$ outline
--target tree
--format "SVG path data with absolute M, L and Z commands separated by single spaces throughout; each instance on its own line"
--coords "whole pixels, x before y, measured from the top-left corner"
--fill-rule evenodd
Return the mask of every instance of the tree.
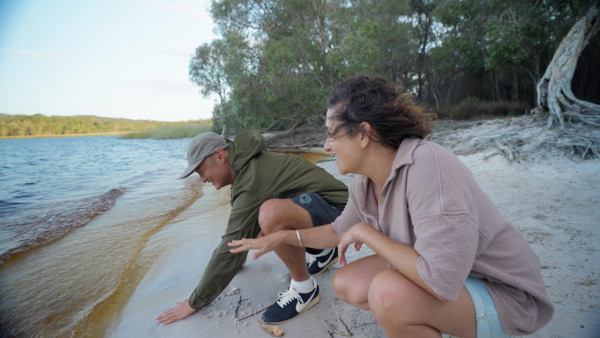
M 265 130 L 286 129 L 299 123 L 322 124 L 326 95 L 332 86 L 350 75 L 361 73 L 382 76 L 405 87 L 409 91 L 416 94 L 421 103 L 433 105 L 438 110 L 447 110 L 465 100 L 486 101 L 513 101 L 514 106 L 534 107 L 536 99 L 536 85 L 561 38 L 573 23 L 590 6 L 584 0 L 280 0 L 221 0 L 212 2 L 211 12 L 220 38 L 198 47 L 190 62 L 190 79 L 199 86 L 202 95 L 213 95 L 219 99 L 213 111 L 214 127 L 218 132 L 225 123 L 231 130 L 253 128 Z M 584 81 L 575 78 L 579 89 Z
M 207 98 L 211 93 L 215 93 L 219 99 L 219 104 L 223 104 L 228 98 L 229 87 L 226 81 L 227 79 L 224 72 L 225 50 L 225 42 L 222 40 L 217 40 L 210 44 L 204 44 L 197 48 L 190 62 L 189 69 L 190 80 L 200 86 L 202 95 Z
M 215 129 L 226 123 L 232 129 L 240 128 L 281 129 L 300 123 L 322 123 L 326 94 L 333 84 L 350 75 L 357 73 L 368 73 L 384 76 L 396 82 L 412 81 L 409 64 L 414 58 L 410 55 L 413 49 L 405 47 L 411 40 L 409 23 L 397 20 L 401 16 L 407 16 L 406 1 L 395 2 L 362 0 L 351 1 L 299 0 L 266 1 L 250 0 L 225 0 L 212 3 L 211 11 L 221 38 L 208 45 L 200 46 L 190 62 L 190 79 L 200 87 L 203 95 L 216 94 L 220 100 L 213 113 L 215 120 Z
M 539 82 L 537 87 L 538 97 L 537 103 L 542 108 L 549 111 L 548 126 L 549 128 L 555 120 L 559 121 L 561 128 L 564 128 L 564 117 L 574 117 L 587 124 L 600 126 L 600 105 L 577 99 L 571 90 L 571 84 L 579 56 L 590 40 L 598 31 L 600 24 L 599 9 L 593 4 L 584 17 L 575 23 L 559 45 L 544 75 Z

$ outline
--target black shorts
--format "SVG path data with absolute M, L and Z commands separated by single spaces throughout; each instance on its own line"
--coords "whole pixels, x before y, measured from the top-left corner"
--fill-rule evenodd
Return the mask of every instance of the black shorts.
M 306 193 L 301 195 L 291 198 L 292 201 L 309 212 L 314 227 L 332 223 L 341 213 L 343 211 L 336 206 L 329 203 L 316 193 Z M 306 248 L 306 251 L 312 254 L 319 253 L 321 250 Z
M 319 226 L 331 223 L 341 214 L 342 210 L 335 206 L 329 203 L 316 193 L 307 193 L 291 198 L 293 202 L 302 207 L 309 212 L 312 220 L 313 226 Z

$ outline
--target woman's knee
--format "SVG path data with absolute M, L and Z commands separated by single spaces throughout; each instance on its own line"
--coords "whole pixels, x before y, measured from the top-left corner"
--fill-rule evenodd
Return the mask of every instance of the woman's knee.
M 362 304 L 367 302 L 366 293 L 367 288 L 361 287 L 351 269 L 345 267 L 337 270 L 333 279 L 333 286 L 337 296 L 345 302 L 355 306 Z
M 421 289 L 399 273 L 393 270 L 386 270 L 376 275 L 370 285 L 368 293 L 368 302 L 371 310 L 376 318 L 384 317 L 393 314 L 395 318 L 402 318 L 404 313 L 409 314 L 414 309 L 415 301 Z
M 343 271 L 343 269 L 338 269 L 335 273 L 333 280 L 333 284 L 334 290 L 338 296 L 340 298 L 345 301 L 346 301 L 346 297 L 348 285 L 347 279 Z

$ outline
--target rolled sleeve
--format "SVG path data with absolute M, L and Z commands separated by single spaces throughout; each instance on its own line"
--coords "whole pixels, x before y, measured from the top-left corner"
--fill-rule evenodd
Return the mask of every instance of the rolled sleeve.
M 457 300 L 463 284 L 471 271 L 476 255 L 478 243 L 478 225 L 465 213 L 457 214 L 444 214 L 417 219 L 413 219 L 417 240 L 414 246 L 419 255 L 417 262 L 417 270 L 421 278 L 440 296 L 450 300 Z

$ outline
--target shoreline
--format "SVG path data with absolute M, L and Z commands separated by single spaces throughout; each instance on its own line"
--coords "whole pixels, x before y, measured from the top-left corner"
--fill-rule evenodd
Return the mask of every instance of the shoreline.
M 95 136 L 105 136 L 122 135 L 127 134 L 132 132 L 108 132 L 104 133 L 96 133 L 74 134 L 65 134 L 41 135 L 19 136 L 0 136 L 0 139 L 23 139 L 46 138 L 76 137 Z

